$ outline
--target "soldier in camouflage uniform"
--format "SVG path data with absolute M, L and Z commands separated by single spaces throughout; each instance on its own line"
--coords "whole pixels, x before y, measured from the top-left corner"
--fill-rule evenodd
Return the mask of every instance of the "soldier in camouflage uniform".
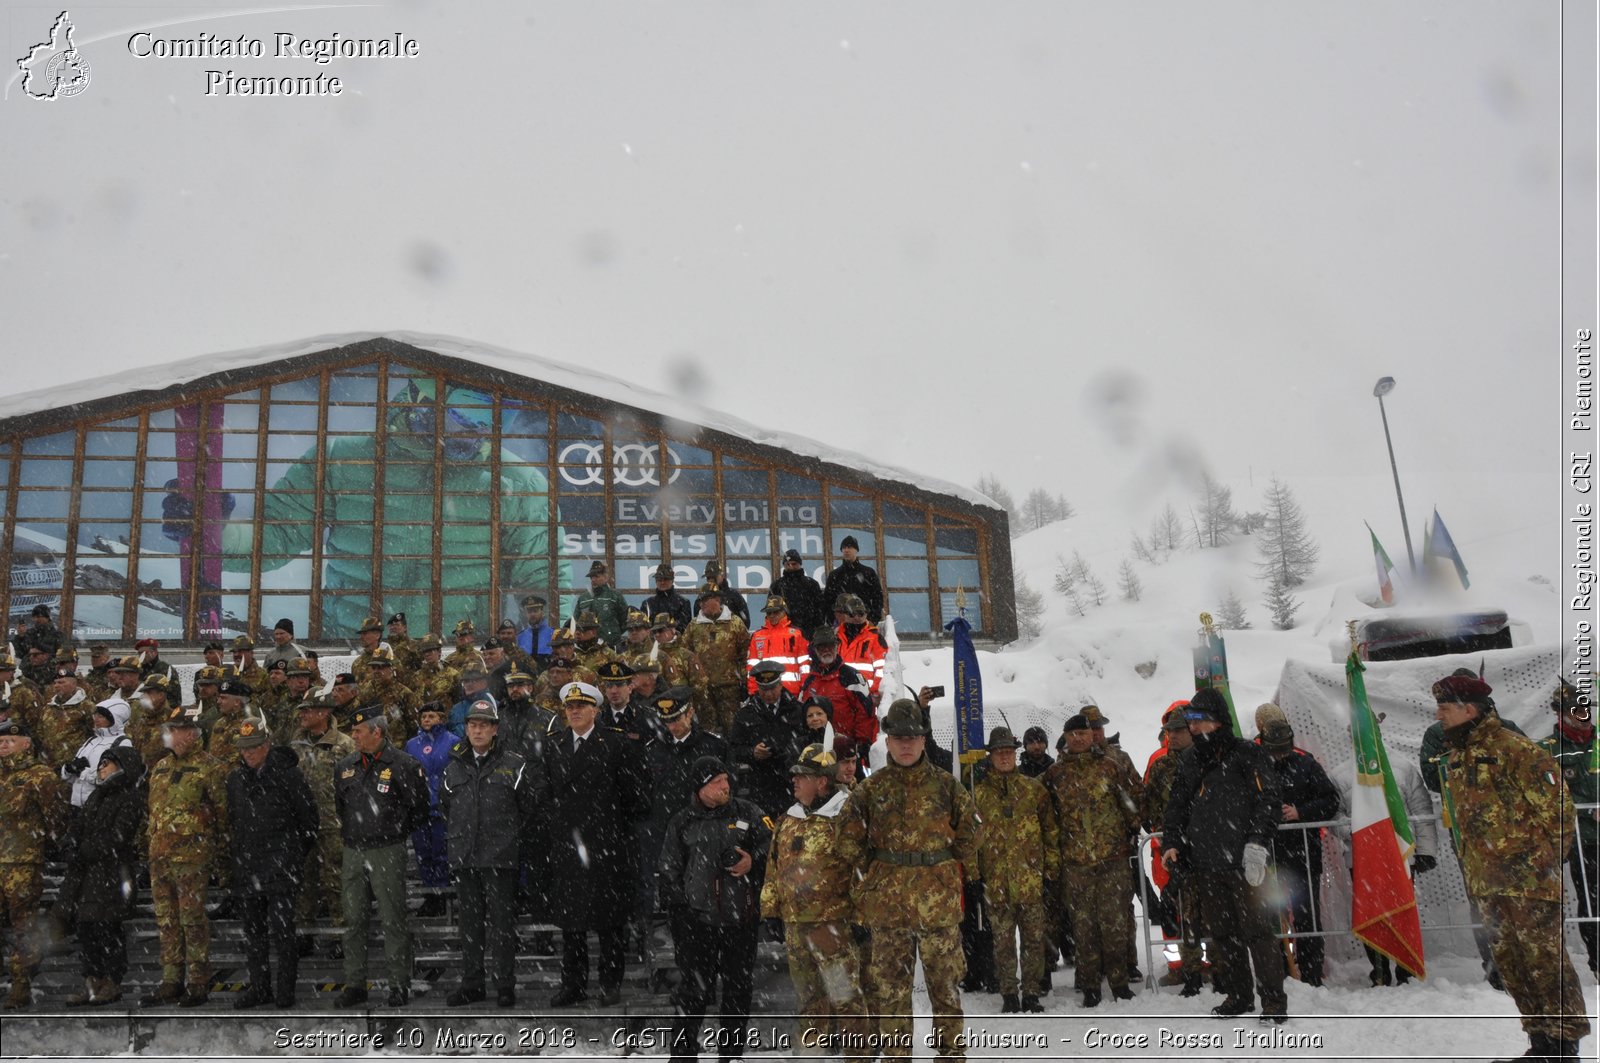
M 147 769 L 167 753 L 162 736 L 162 724 L 171 714 L 179 699 L 176 694 L 177 684 L 164 676 L 152 676 L 141 683 L 125 734 L 138 752 Z
M 607 641 L 601 637 L 601 626 L 597 615 L 590 610 L 577 614 L 575 628 L 575 657 L 577 665 L 598 673 L 602 666 L 616 659 L 616 655 Z
M 230 765 L 237 759 L 237 753 L 234 741 L 246 718 L 254 719 L 264 726 L 266 720 L 250 706 L 251 688 L 241 678 L 228 679 L 219 687 L 218 704 L 218 716 L 211 729 L 206 741 L 206 751 L 215 759 Z
M 1130 756 L 1105 733 L 1109 719 L 1096 704 L 1089 703 L 1080 710 L 1089 722 L 1095 746 L 1116 762 L 1122 773 L 1124 781 L 1130 792 L 1142 792 L 1142 775 Z M 1130 981 L 1137 982 L 1144 976 L 1138 968 L 1138 929 L 1133 910 L 1133 898 L 1141 893 L 1146 883 L 1138 861 L 1129 861 L 1131 887 L 1129 892 L 1126 947 Z M 1130 840 L 1136 846 L 1137 832 L 1136 828 Z
M 652 637 L 659 648 L 656 659 L 660 665 L 663 683 L 668 687 L 687 686 L 691 685 L 693 669 L 691 657 L 686 648 L 671 615 L 667 613 L 657 613 L 651 625 Z
M 532 699 L 536 705 L 551 712 L 565 724 L 565 707 L 561 697 L 561 691 L 568 683 L 575 682 L 598 686 L 598 675 L 591 669 L 576 664 L 575 645 L 570 633 L 564 629 L 556 630 L 551 641 L 551 657 L 544 674 L 539 677 Z
M 1183 985 L 1180 996 L 1193 997 L 1201 991 L 1203 975 L 1203 951 L 1199 942 L 1203 936 L 1194 891 L 1185 889 L 1183 869 L 1172 868 L 1162 891 L 1163 900 L 1178 922 L 1180 967 L 1178 971 L 1165 974 L 1157 981 L 1162 985 Z M 1180 701 L 1169 709 L 1162 726 L 1166 734 L 1166 752 L 1149 766 L 1143 788 L 1141 816 L 1145 829 L 1153 834 L 1161 831 L 1182 751 L 1193 745 L 1184 714 L 1188 702 Z M 1154 851 L 1159 859 L 1159 845 Z
M 442 664 L 441 658 L 442 646 L 438 635 L 429 632 L 416 646 L 420 661 L 406 678 L 406 682 L 419 697 L 419 703 L 435 701 L 450 705 L 456 700 L 455 689 L 458 679 L 458 673 Z
M 286 744 L 287 736 L 292 730 L 292 712 L 299 699 L 292 700 L 287 682 L 288 660 L 279 658 L 271 661 L 265 669 L 266 681 L 264 686 L 255 689 L 253 693 L 253 706 L 260 715 L 268 721 L 268 733 L 275 744 Z
M 10 1011 L 31 1005 L 31 976 L 42 959 L 44 943 L 39 918 L 46 839 L 62 835 L 67 827 L 68 805 L 60 778 L 33 756 L 31 737 L 20 721 L 11 718 L 0 724 L 0 899 L 12 931 L 11 988 L 3 1006 Z
M 706 728 L 720 735 L 726 735 L 746 694 L 748 661 L 749 633 L 744 623 L 723 605 L 721 591 L 711 582 L 701 588 L 700 612 L 694 617 L 684 638 L 684 647 L 693 661 L 691 678 L 696 704 L 704 710 Z
M 395 657 L 398 677 L 403 682 L 409 682 L 410 675 L 421 663 L 421 656 L 416 643 L 409 635 L 405 612 L 397 612 L 388 618 L 387 624 L 388 628 L 386 640 Z
M 308 855 L 297 910 L 297 918 L 306 925 L 316 918 L 319 902 L 329 915 L 333 926 L 343 926 L 341 891 L 343 856 L 341 825 L 334 799 L 334 777 L 336 763 L 355 751 L 353 740 L 339 730 L 332 720 L 333 703 L 325 698 L 313 698 L 297 707 L 298 726 L 290 744 L 299 759 L 300 769 L 310 788 L 320 816 L 317 843 Z M 310 951 L 308 938 L 301 944 L 302 952 Z
M 0 690 L 10 705 L 13 716 L 30 729 L 37 725 L 43 705 L 49 696 L 31 680 L 17 675 L 18 662 L 16 658 L 0 650 Z
M 972 790 L 979 817 L 984 826 L 979 853 L 979 867 L 983 886 L 984 908 L 993 932 L 994 959 L 1003 1000 L 1003 1013 L 1045 1011 L 1038 998 L 1044 993 L 1046 932 L 1043 883 L 1057 881 L 1060 855 L 1057 826 L 1049 795 L 1041 783 L 1017 771 L 1019 742 L 1007 726 L 994 727 L 987 743 L 989 770 Z M 1019 986 L 1017 944 L 1019 929 L 1021 938 L 1021 978 Z
M 517 640 L 517 627 L 514 621 L 505 618 L 496 629 L 496 636 L 506 657 L 511 663 L 511 670 L 524 672 L 530 676 L 537 675 L 538 666 L 533 657 L 522 649 Z
M 875 1054 L 866 1048 L 870 1029 L 861 988 L 860 956 L 851 931 L 853 912 L 849 894 L 853 869 L 838 856 L 835 826 L 848 794 L 830 790 L 835 761 L 833 752 L 816 743 L 805 748 L 791 770 L 796 801 L 777 822 L 760 899 L 763 918 L 783 920 L 788 964 L 802 1022 L 798 1043 L 803 1050 L 839 1048 L 847 1061 L 871 1059 Z M 829 1030 L 836 1019 L 839 1031 Z
M 1558 716 L 1553 733 L 1539 743 L 1557 762 L 1576 806 L 1600 804 L 1600 750 L 1593 720 L 1593 692 L 1586 696 L 1575 686 L 1563 679 L 1551 696 L 1551 706 Z M 1580 917 L 1592 918 L 1600 914 L 1600 808 L 1579 808 L 1577 812 L 1578 830 L 1567 859 L 1568 868 L 1575 886 Z M 1600 926 L 1592 921 L 1579 924 L 1579 932 L 1585 944 L 1590 970 L 1600 974 Z
M 617 658 L 636 671 L 642 664 L 651 659 L 652 640 L 650 636 L 650 620 L 645 614 L 637 610 L 630 610 L 627 615 L 626 624 L 626 632 L 623 644 L 618 648 L 616 654 Z
M 52 682 L 53 695 L 40 711 L 36 723 L 31 729 L 37 754 L 52 771 L 57 771 L 75 756 L 76 751 L 92 734 L 92 704 L 88 702 L 72 665 L 63 665 L 63 670 Z M 71 653 L 64 646 L 62 652 Z
M 1559 765 L 1547 752 L 1525 738 L 1510 734 L 1489 711 L 1491 687 L 1476 676 L 1450 675 L 1435 683 L 1432 688 L 1448 754 L 1446 785 L 1468 892 L 1477 899 L 1494 932 L 1492 949 L 1501 976 L 1520 1013 L 1531 1044 L 1528 1055 L 1559 1059 L 1578 1058 L 1578 1043 L 1590 1030 L 1582 988 L 1562 939 L 1563 897 L 1562 869 L 1575 810 Z
M 1061 895 L 1071 900 L 1076 950 L 1076 986 L 1083 994 L 1084 1007 L 1099 1005 L 1101 976 L 1110 984 L 1114 999 L 1131 999 L 1127 951 L 1130 879 L 1126 868 L 1133 853 L 1130 838 L 1138 828 L 1141 786 L 1129 780 L 1117 762 L 1094 743 L 1090 722 L 1080 712 L 1065 722 L 1066 754 L 1040 778 L 1051 798 L 1059 833 Z
M 110 684 L 107 696 L 117 695 L 131 706 L 137 703 L 139 690 L 146 675 L 140 671 L 138 657 L 130 656 L 114 662 L 108 666 L 107 673 Z M 166 675 L 166 673 L 157 672 L 152 674 Z
M 195 700 L 193 707 L 197 710 L 199 720 L 203 731 L 210 727 L 218 715 L 217 696 L 225 666 L 204 666 L 197 671 L 193 681 Z M 175 692 L 169 692 L 170 700 L 176 705 L 180 696 Z
M 362 648 L 354 657 L 350 670 L 357 678 L 359 683 L 364 687 L 371 681 L 370 667 L 380 649 L 387 650 L 391 666 L 394 660 L 392 648 L 382 641 L 383 625 L 376 616 L 368 616 L 362 623 L 358 631 L 358 636 Z
M 114 685 L 108 673 L 113 661 L 109 648 L 106 644 L 97 642 L 90 646 L 91 664 L 90 669 L 81 678 L 88 700 L 97 703 L 106 699 Z
M 231 645 L 234 675 L 248 684 L 253 691 L 262 689 L 266 684 L 266 671 L 254 656 L 254 642 L 249 636 L 241 635 L 234 639 Z
M 364 705 L 383 705 L 390 722 L 390 731 L 396 743 L 402 744 L 415 734 L 419 728 L 418 711 L 422 702 L 418 695 L 396 677 L 395 663 L 392 652 L 386 647 L 381 646 L 374 650 L 368 664 L 369 679 L 361 686 L 360 699 Z
M 226 852 L 226 765 L 201 749 L 198 713 L 194 707 L 174 710 L 164 727 L 172 754 L 157 762 L 149 777 L 150 804 L 147 827 L 150 879 L 160 946 L 162 981 L 156 990 L 141 1000 L 143 1007 L 179 1002 L 188 1007 L 206 1003 L 210 989 L 209 928 L 205 906 L 209 872 L 220 854 Z
M 471 620 L 463 619 L 455 625 L 452 632 L 455 639 L 456 650 L 443 659 L 442 664 L 456 673 L 461 674 L 471 668 L 485 669 L 484 662 L 480 653 L 476 647 L 476 630 Z
M 932 1009 L 936 1059 L 964 1059 L 963 1016 L 958 986 L 964 965 L 959 929 L 964 879 L 976 881 L 980 829 L 973 799 L 950 774 L 935 767 L 924 756 L 928 730 L 916 701 L 902 699 L 892 704 L 883 721 L 890 761 L 850 792 L 838 819 L 838 853 L 859 875 L 851 894 L 859 922 L 872 928 L 869 983 L 876 991 L 869 1008 L 878 1018 L 878 1049 L 884 1057 L 909 1057 L 912 1049 L 911 991 L 917 954 L 920 949 Z

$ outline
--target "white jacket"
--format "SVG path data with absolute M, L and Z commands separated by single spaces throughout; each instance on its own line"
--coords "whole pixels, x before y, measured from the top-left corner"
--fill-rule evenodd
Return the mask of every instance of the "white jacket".
M 96 709 L 104 708 L 109 711 L 112 722 L 111 727 L 97 727 L 90 738 L 80 746 L 74 757 L 88 760 L 88 767 L 78 774 L 69 773 L 67 766 L 61 769 L 62 778 L 72 781 L 71 804 L 75 807 L 82 807 L 98 783 L 98 767 L 101 755 L 113 745 L 131 744 L 124 732 L 131 714 L 130 705 L 116 693 L 97 704 Z

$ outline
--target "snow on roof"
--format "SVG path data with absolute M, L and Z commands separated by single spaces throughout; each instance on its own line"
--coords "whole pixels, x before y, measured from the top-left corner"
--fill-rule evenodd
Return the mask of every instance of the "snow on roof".
M 881 479 L 903 483 L 922 490 L 953 496 L 973 505 L 999 510 L 997 503 L 970 488 L 876 462 L 808 438 L 761 427 L 687 400 L 638 386 L 629 381 L 543 358 L 455 337 L 405 331 L 389 331 L 321 335 L 278 344 L 201 356 L 0 398 L 0 420 L 141 391 L 157 391 L 230 370 L 244 370 L 362 342 L 389 340 L 594 396 L 742 438 L 753 443 L 844 466 Z

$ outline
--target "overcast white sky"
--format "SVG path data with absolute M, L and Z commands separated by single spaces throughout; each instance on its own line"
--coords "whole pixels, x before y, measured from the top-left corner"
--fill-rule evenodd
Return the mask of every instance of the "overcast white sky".
M 0 313 L 8 390 L 320 333 L 391 328 L 448 333 L 594 367 L 670 391 L 696 366 L 707 404 L 965 484 L 991 470 L 1019 489 L 1041 484 L 1075 497 L 1120 485 L 1178 441 L 1231 481 L 1271 468 L 1290 478 L 1385 465 L 1372 381 L 1397 377 L 1389 408 L 1406 474 L 1417 481 L 1480 460 L 1500 474 L 1555 471 L 1559 444 L 1559 7 L 1544 3 L 768 2 L 554 2 L 396 3 L 220 18 L 192 6 L 102 5 L 70 8 L 93 81 L 81 96 L 45 103 L 24 98 L 14 75 L 0 110 L 7 164 L 0 179 Z M 420 59 L 311 62 L 269 57 L 274 34 L 416 37 Z M 337 74 L 347 87 L 338 99 L 206 98 L 206 68 L 256 75 Z M 142 28 L 160 37 L 245 34 L 266 39 L 268 59 L 134 59 L 126 38 Z M 60 6 L 5 5 L 6 66 L 47 33 Z

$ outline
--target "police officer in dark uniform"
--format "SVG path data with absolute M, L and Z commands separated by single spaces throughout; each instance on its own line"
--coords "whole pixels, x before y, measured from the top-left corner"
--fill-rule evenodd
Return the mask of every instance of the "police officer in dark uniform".
M 358 750 L 340 761 L 335 770 L 335 799 L 345 845 L 342 884 L 345 923 L 344 946 L 345 987 L 336 1006 L 353 1007 L 367 1002 L 366 967 L 370 899 L 375 898 L 382 923 L 389 982 L 388 1007 L 404 1006 L 408 1000 L 412 964 L 411 939 L 406 902 L 407 837 L 427 824 L 430 817 L 430 793 L 420 762 L 387 742 L 388 719 L 382 706 L 366 706 L 352 713 L 350 735 Z

